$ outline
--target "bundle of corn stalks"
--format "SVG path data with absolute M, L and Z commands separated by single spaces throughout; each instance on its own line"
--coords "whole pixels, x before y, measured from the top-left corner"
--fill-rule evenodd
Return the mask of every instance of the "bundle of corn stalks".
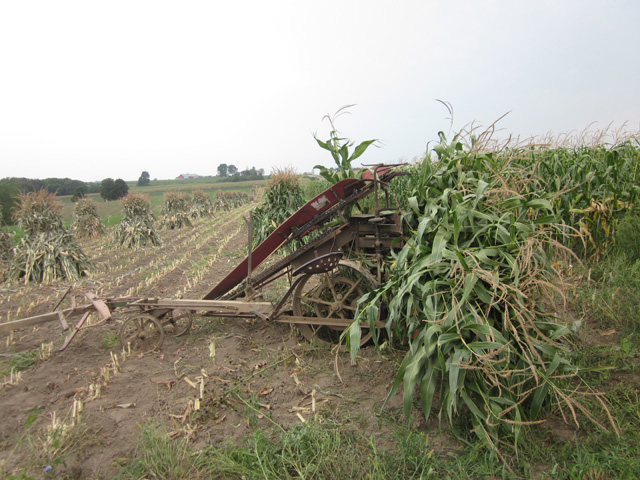
M 251 201 L 249 195 L 244 192 L 232 191 L 217 191 L 215 195 L 214 201 L 214 205 L 216 210 L 220 209 L 223 210 L 228 211 L 232 209 L 237 208 Z
M 212 201 L 209 195 L 202 190 L 200 189 L 194 191 L 193 195 L 193 199 L 190 213 L 191 217 L 196 219 L 201 218 L 209 217 L 213 216 L 214 212 L 214 206 Z
M 264 195 L 264 203 L 255 209 L 253 215 L 253 242 L 254 246 L 259 244 L 283 222 L 299 209 L 305 203 L 303 190 L 298 181 L 299 177 L 292 168 L 279 169 L 275 170 L 268 184 L 267 189 Z
M 488 447 L 497 452 L 504 446 L 516 447 L 524 426 L 539 422 L 539 415 L 546 409 L 555 407 L 578 424 L 578 413 L 603 429 L 618 432 L 617 426 L 608 409 L 604 394 L 593 390 L 579 378 L 579 368 L 570 361 L 570 329 L 558 322 L 549 307 L 562 297 L 562 279 L 553 267 L 553 259 L 566 263 L 576 256 L 555 240 L 555 233 L 563 229 L 552 204 L 553 196 L 543 191 L 528 191 L 528 182 L 518 181 L 531 173 L 514 164 L 511 157 L 467 150 L 457 136 L 450 144 L 441 132 L 441 143 L 434 147 L 438 160 L 427 157 L 413 169 L 408 192 L 405 187 L 408 210 L 405 217 L 410 227 L 405 246 L 394 256 L 386 283 L 376 291 L 365 294 L 360 301 L 359 312 L 347 335 L 352 355 L 356 353 L 361 335 L 360 322 L 367 320 L 373 328 L 381 308 L 385 308 L 387 330 L 397 339 L 404 339 L 409 347 L 392 388 L 389 397 L 403 384 L 405 413 L 411 414 L 417 390 L 424 417 L 443 414 L 453 426 L 463 417 L 474 426 L 471 431 Z
M 181 192 L 166 192 L 164 203 L 162 208 L 163 218 L 162 226 L 171 229 L 178 229 L 186 226 L 189 227 L 192 225 L 189 219 L 192 201 L 190 197 L 187 193 Z
M 123 199 L 124 217 L 120 224 L 114 229 L 114 244 L 127 248 L 135 248 L 149 245 L 153 246 L 157 246 L 161 244 L 160 238 L 156 232 L 154 227 L 155 217 L 152 212 L 147 196 L 139 193 L 130 193 Z
M 61 205 L 55 199 L 54 195 L 44 190 L 35 193 L 21 194 L 18 198 L 18 206 L 14 212 L 14 218 L 25 234 L 21 239 L 19 244 L 14 248 L 9 271 L 9 277 L 15 280 L 23 278 L 25 283 L 32 281 L 38 282 L 42 281 L 47 282 L 60 278 L 65 278 L 71 280 L 77 280 L 90 269 L 90 262 L 88 258 L 76 243 L 72 236 L 64 227 L 61 215 Z
M 72 227 L 76 237 L 83 238 L 94 238 L 103 234 L 105 230 L 104 226 L 100 220 L 97 211 L 97 206 L 95 202 L 88 198 L 80 198 L 76 203 L 74 211 L 75 221 Z

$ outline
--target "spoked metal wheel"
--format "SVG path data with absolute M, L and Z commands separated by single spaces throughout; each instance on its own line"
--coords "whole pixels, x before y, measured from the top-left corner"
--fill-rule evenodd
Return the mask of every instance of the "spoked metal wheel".
M 339 343 L 340 335 L 352 322 L 355 317 L 358 301 L 364 294 L 378 288 L 378 283 L 370 272 L 361 266 L 348 260 L 342 260 L 335 269 L 325 273 L 310 275 L 306 275 L 300 282 L 293 295 L 293 311 L 295 316 L 310 317 L 316 317 L 322 319 L 322 324 L 304 323 L 296 323 L 300 333 L 309 341 L 315 340 L 323 342 Z M 360 345 L 364 345 L 372 336 L 367 326 L 363 325 L 363 330 Z
M 135 314 L 128 318 L 122 325 L 120 331 L 120 340 L 123 347 L 146 353 L 159 349 L 164 341 L 164 329 L 158 320 L 150 314 Z
M 180 309 L 173 309 L 162 318 L 162 324 L 167 334 L 174 336 L 182 336 L 188 333 L 192 327 L 193 317 L 190 310 Z

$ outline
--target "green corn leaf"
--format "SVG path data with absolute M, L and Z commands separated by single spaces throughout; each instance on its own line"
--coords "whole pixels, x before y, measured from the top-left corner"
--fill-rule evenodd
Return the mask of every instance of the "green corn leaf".
M 420 391 L 421 407 L 426 421 L 428 421 L 431 411 L 435 394 L 435 390 L 437 385 L 438 375 L 439 372 L 436 367 L 437 363 L 432 361 L 431 362 L 427 362 L 426 369 L 420 382 Z
M 440 227 L 437 232 L 434 239 L 432 248 L 432 252 L 430 258 L 430 262 L 434 262 L 438 261 L 442 259 L 442 252 L 446 245 L 446 239 L 449 233 L 442 227 Z
M 362 155 L 370 145 L 376 142 L 377 140 L 373 139 L 375 140 L 370 140 L 364 141 L 357 146 L 354 150 L 352 154 L 349 158 L 350 162 L 356 159 Z
M 419 349 L 413 356 L 412 360 L 407 366 L 404 375 L 403 381 L 404 385 L 403 404 L 405 414 L 407 417 L 411 414 L 413 395 L 417 385 L 418 376 L 427 358 L 424 349 Z

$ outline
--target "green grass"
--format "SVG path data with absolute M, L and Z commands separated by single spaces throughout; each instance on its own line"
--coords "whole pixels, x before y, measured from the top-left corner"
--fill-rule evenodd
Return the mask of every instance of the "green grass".
M 325 419 L 321 422 L 310 420 L 287 429 L 257 429 L 239 444 L 228 443 L 212 445 L 198 451 L 183 438 L 171 441 L 163 427 L 154 423 L 142 425 L 136 456 L 122 462 L 118 479 L 163 478 L 325 479 L 416 479 L 427 478 L 450 479 L 506 478 L 513 479 L 598 479 L 602 478 L 633 479 L 640 477 L 640 463 L 637 459 L 638 443 L 634 438 L 605 436 L 591 432 L 563 440 L 557 440 L 549 429 L 537 428 L 528 436 L 519 453 L 503 462 L 477 443 L 465 446 L 447 441 L 447 433 L 425 432 L 400 424 L 392 440 L 383 442 L 375 435 L 363 435 L 350 420 Z
M 0 364 L 0 371 L 2 375 L 6 375 L 13 371 L 17 372 L 26 370 L 40 362 L 40 355 L 39 357 L 40 350 L 35 349 L 24 352 L 14 354 Z
M 200 189 L 211 195 L 216 191 L 236 191 L 250 193 L 254 185 L 266 186 L 267 180 L 236 182 L 220 182 L 216 177 L 185 180 L 152 180 L 149 186 L 139 188 L 135 182 L 129 182 L 129 192 L 136 192 L 148 195 L 151 208 L 156 216 L 160 216 L 165 193 L 170 192 L 184 192 L 192 196 L 195 190 Z M 118 224 L 122 219 L 122 202 L 118 200 L 105 202 L 99 194 L 90 194 L 86 196 L 96 202 L 99 217 L 107 227 Z M 70 223 L 73 219 L 74 204 L 71 200 L 71 196 L 61 196 L 55 198 L 63 204 L 62 216 L 65 221 Z

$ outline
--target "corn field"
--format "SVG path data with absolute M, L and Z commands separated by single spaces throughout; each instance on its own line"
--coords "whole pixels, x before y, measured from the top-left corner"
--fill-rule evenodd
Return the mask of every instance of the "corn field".
M 213 202 L 215 210 L 229 211 L 233 209 L 238 208 L 250 202 L 251 200 L 249 195 L 245 192 L 231 191 L 216 191 Z
M 637 147 L 638 143 L 629 140 L 612 147 L 601 145 L 586 147 L 546 149 L 522 149 L 509 154 L 515 158 L 512 162 L 529 172 L 527 189 L 532 192 L 542 191 L 550 194 L 557 223 L 565 224 L 563 243 L 582 255 L 596 259 L 612 248 L 616 222 L 624 212 L 637 206 L 640 199 L 640 152 Z M 573 235 L 576 230 L 581 235 Z
M 455 428 L 465 411 L 473 426 L 473 433 L 492 450 L 498 452 L 506 444 L 516 445 L 524 426 L 537 422 L 540 411 L 554 407 L 579 424 L 579 416 L 593 422 L 603 429 L 618 432 L 602 394 L 580 381 L 578 369 L 571 363 L 570 329 L 554 316 L 554 305 L 563 298 L 563 267 L 583 258 L 597 256 L 612 245 L 617 216 L 638 206 L 637 174 L 640 163 L 639 149 L 628 143 L 611 148 L 604 148 L 483 152 L 463 144 L 457 136 L 450 144 L 441 132 L 433 160 L 430 156 L 410 168 L 410 176 L 402 177 L 393 185 L 394 197 L 405 206 L 408 231 L 405 247 L 388 259 L 386 284 L 361 298 L 357 319 L 370 322 L 371 329 L 382 310 L 385 314 L 387 335 L 409 347 L 388 397 L 402 386 L 405 414 L 411 415 L 415 391 L 419 393 L 421 409 L 427 420 L 439 410 Z M 345 336 L 354 358 L 362 333 L 356 320 Z
M 13 246 L 14 246 L 12 234 L 0 230 L 0 282 L 5 281 L 8 276 L 11 261 L 13 254 Z M 2 212 L 0 207 L 0 220 L 2 217 Z

